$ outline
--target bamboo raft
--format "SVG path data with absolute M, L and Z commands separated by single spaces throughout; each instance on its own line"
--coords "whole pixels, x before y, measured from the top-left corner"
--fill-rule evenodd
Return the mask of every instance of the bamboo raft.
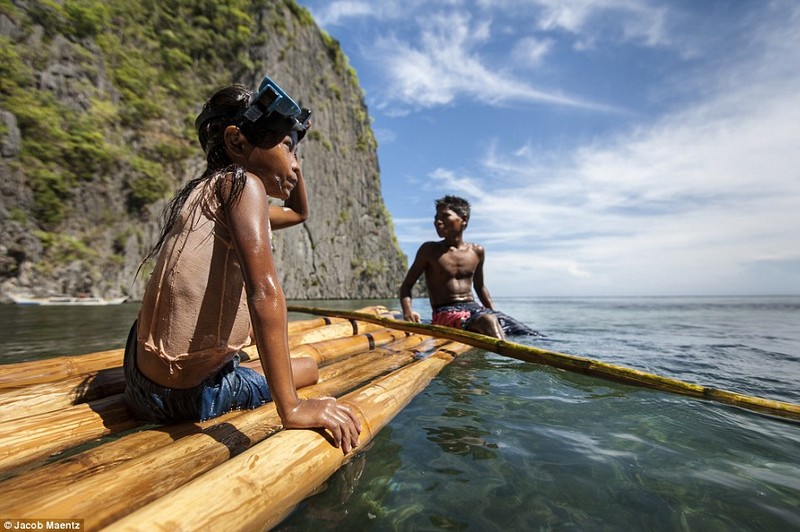
M 122 349 L 84 355 L 0 366 L 0 516 L 7 520 L 82 520 L 82 530 L 190 530 L 207 529 L 234 530 L 269 529 L 277 524 L 370 440 L 458 354 L 470 349 L 466 344 L 347 318 L 326 317 L 289 322 L 291 356 L 312 356 L 320 366 L 319 384 L 298 390 L 301 397 L 335 396 L 355 409 L 363 424 L 358 449 L 347 455 L 332 446 L 325 431 L 283 430 L 273 402 L 249 411 L 236 411 L 206 422 L 158 426 L 140 424 L 130 416 L 123 402 Z M 389 312 L 381 306 L 361 310 L 358 314 L 385 318 Z M 244 349 L 251 359 L 259 357 L 255 347 Z

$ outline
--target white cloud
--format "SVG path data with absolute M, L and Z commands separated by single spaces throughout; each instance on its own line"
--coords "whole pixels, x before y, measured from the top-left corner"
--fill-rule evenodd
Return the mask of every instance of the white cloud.
M 469 14 L 454 12 L 446 14 L 431 14 L 420 22 L 420 35 L 417 45 L 413 45 L 394 36 L 387 36 L 378 41 L 375 55 L 386 72 L 389 90 L 387 94 L 389 101 L 398 100 L 408 105 L 426 107 L 451 104 L 458 96 L 465 96 L 485 103 L 496 104 L 509 101 L 536 102 L 607 111 L 612 110 L 607 106 L 554 91 L 542 90 L 495 69 L 486 66 L 479 53 L 480 45 L 490 38 L 490 21 L 473 22 Z
M 553 45 L 553 41 L 549 39 L 538 39 L 534 37 L 524 37 L 517 42 L 511 54 L 517 64 L 525 68 L 529 68 L 534 67 L 542 63 L 544 59 L 550 51 Z
M 393 143 L 397 140 L 397 136 L 395 132 L 389 129 L 383 128 L 372 128 L 379 145 Z
M 615 38 L 622 41 L 631 40 L 653 45 L 665 42 L 663 26 L 666 11 L 639 0 L 503 0 L 488 2 L 411 0 L 406 2 L 389 1 L 372 3 L 356 1 L 335 1 L 313 10 L 320 25 L 349 27 L 370 20 L 392 26 L 392 33 L 375 36 L 369 29 L 363 38 L 364 54 L 385 77 L 385 90 L 372 92 L 372 97 L 378 100 L 377 107 L 393 117 L 407 114 L 409 109 L 451 105 L 460 97 L 470 98 L 487 105 L 499 105 L 511 103 L 534 103 L 573 107 L 604 112 L 620 112 L 616 108 L 556 89 L 546 88 L 512 74 L 509 61 L 498 62 L 488 54 L 486 46 L 495 40 L 493 24 L 509 39 L 507 55 L 525 69 L 541 65 L 555 43 L 548 33 L 566 31 L 574 35 L 576 49 L 591 47 L 600 36 L 596 27 L 616 27 Z M 610 17 L 611 23 L 593 24 L 601 16 Z
M 341 24 L 351 19 L 376 15 L 375 6 L 372 2 L 352 1 L 334 1 L 326 5 L 325 8 L 318 10 L 313 10 L 314 17 L 318 24 L 322 27 Z
M 591 48 L 601 36 L 601 31 L 607 32 L 605 36 L 623 42 L 637 42 L 649 46 L 662 46 L 670 43 L 664 28 L 668 10 L 654 2 L 646 0 L 499 0 L 487 0 L 478 3 L 488 10 L 502 10 L 512 12 L 519 18 L 532 18 L 539 29 L 546 32 L 565 31 L 576 36 L 576 49 Z

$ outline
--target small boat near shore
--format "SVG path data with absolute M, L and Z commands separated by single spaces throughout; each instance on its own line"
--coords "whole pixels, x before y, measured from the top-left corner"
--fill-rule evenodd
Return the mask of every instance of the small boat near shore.
M 40 298 L 25 297 L 13 295 L 8 295 L 15 304 L 22 305 L 50 306 L 59 305 L 78 305 L 91 306 L 114 305 L 120 304 L 126 301 L 128 297 L 123 297 L 108 299 L 90 296 L 55 296 Z

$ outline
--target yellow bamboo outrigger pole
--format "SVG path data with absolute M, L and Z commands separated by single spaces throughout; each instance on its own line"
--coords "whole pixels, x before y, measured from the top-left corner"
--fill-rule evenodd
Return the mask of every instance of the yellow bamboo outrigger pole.
M 746 395 L 706 386 L 694 384 L 638 370 L 615 365 L 583 357 L 565 354 L 497 339 L 479 334 L 441 326 L 415 323 L 350 311 L 322 309 L 314 307 L 290 305 L 287 310 L 294 312 L 367 321 L 406 332 L 417 333 L 456 341 L 481 349 L 524 361 L 546 365 L 573 372 L 580 373 L 600 378 L 687 396 L 710 400 L 768 414 L 793 419 L 800 419 L 800 405 Z

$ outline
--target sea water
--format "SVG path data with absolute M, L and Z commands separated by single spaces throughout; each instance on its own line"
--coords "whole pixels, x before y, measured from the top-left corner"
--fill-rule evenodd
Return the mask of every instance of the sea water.
M 515 360 L 474 349 L 458 357 L 348 464 L 333 475 L 317 494 L 303 502 L 277 529 L 286 530 L 622 530 L 771 531 L 800 530 L 800 423 L 711 402 L 616 383 Z M 495 306 L 545 334 L 546 338 L 513 338 L 521 343 L 629 367 L 698 384 L 800 404 L 800 297 L 666 297 L 662 298 L 557 298 L 497 299 Z M 120 347 L 138 307 L 134 303 L 111 308 L 31 308 L 0 306 L 0 363 Z M 299 304 L 349 309 L 377 303 L 398 309 L 397 300 L 303 302 Z M 425 317 L 431 316 L 425 300 L 415 300 L 415 309 Z

